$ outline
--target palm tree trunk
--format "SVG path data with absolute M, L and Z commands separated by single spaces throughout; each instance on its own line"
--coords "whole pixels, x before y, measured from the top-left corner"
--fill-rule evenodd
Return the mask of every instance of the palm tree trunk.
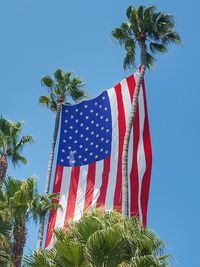
M 57 109 L 56 114 L 54 131 L 53 135 L 53 139 L 51 147 L 50 159 L 49 159 L 47 175 L 46 180 L 44 194 L 48 194 L 49 192 L 50 183 L 52 171 L 52 168 L 54 159 L 55 149 L 57 138 L 59 127 L 60 121 L 61 105 L 62 107 L 63 98 L 61 95 L 58 99 L 57 104 Z M 44 228 L 45 220 L 43 220 L 40 225 L 39 233 L 42 233 L 40 239 L 41 237 L 41 242 L 37 244 L 40 244 L 40 248 L 37 247 L 38 252 L 40 250 L 42 246 L 42 242 L 44 233 Z
M 128 150 L 130 139 L 131 132 L 135 118 L 135 116 L 137 108 L 138 99 L 140 91 L 140 90 L 144 76 L 147 64 L 146 54 L 146 50 L 145 39 L 141 44 L 141 68 L 138 80 L 136 82 L 136 86 L 131 107 L 130 115 L 127 126 L 126 131 L 123 147 L 122 160 L 122 215 L 125 216 L 129 216 L 129 203 L 128 184 Z
M 39 252 L 40 248 L 41 250 L 43 237 L 44 231 L 44 227 L 43 227 L 45 219 L 45 218 L 44 216 L 40 216 L 39 228 L 38 235 L 37 246 L 36 251 Z
M 25 222 L 20 223 L 22 224 L 18 224 L 14 226 L 13 233 L 13 241 L 11 255 L 11 259 L 14 266 L 15 267 L 21 267 L 21 263 L 23 254 L 24 247 L 26 242 L 27 231 L 26 227 Z
M 57 104 L 57 108 L 55 121 L 55 125 L 54 130 L 52 143 L 51 148 L 50 157 L 48 165 L 47 175 L 46 180 L 44 194 L 48 194 L 49 192 L 50 182 L 52 171 L 53 161 L 54 159 L 55 149 L 57 138 L 59 128 L 60 120 L 61 107 L 62 101 L 60 100 L 58 100 Z
M 7 158 L 6 154 L 3 154 L 1 158 L 0 159 L 0 187 L 6 175 L 7 170 L 8 166 Z

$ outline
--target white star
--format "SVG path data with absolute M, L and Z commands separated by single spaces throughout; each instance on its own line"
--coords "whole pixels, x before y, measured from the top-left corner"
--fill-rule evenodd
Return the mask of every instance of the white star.
M 108 108 L 106 107 L 104 109 L 106 112 Z
M 99 103 L 95 102 L 95 106 Z
M 80 156 L 79 154 L 78 158 L 82 158 L 81 154 Z
M 94 112 L 92 108 L 90 111 L 90 113 L 93 113 Z
M 62 160 L 61 158 L 61 162 L 64 162 L 63 158 Z
M 71 119 L 75 117 L 73 116 L 72 114 L 70 117 Z
M 90 152 L 90 156 L 94 155 L 93 154 L 93 152 Z
M 80 112 L 81 117 L 83 114 L 83 112 Z
M 67 121 L 69 120 L 65 120 L 65 123 L 69 122 Z
M 103 149 L 103 148 L 101 148 L 100 150 L 102 153 Z
M 96 136 L 98 139 L 99 135 L 99 134 L 97 134 Z
M 84 124 L 82 123 L 80 124 L 81 128 Z
M 77 140 L 74 140 L 74 143 L 77 143 Z
M 75 130 L 75 133 L 78 133 L 78 130 Z
M 67 156 L 68 161 L 70 158 L 70 156 Z
M 98 116 L 98 112 L 94 115 Z
M 92 142 L 90 143 L 91 147 L 94 143 Z
M 64 133 L 67 133 L 67 130 L 64 130 Z
M 84 117 L 87 119 L 89 119 L 89 116 Z
M 107 129 L 106 132 L 109 132 L 109 129 Z
M 110 119 L 106 118 L 106 122 L 110 121 L 108 120 Z
M 69 136 L 69 139 L 72 139 L 72 136 Z
M 63 139 L 63 143 L 66 143 L 66 141 L 67 140 Z
M 101 130 L 104 130 L 104 127 L 102 125 Z
M 75 150 L 72 152 L 75 154 L 78 152 Z
M 92 130 L 91 135 L 94 135 L 94 132 Z
M 95 158 L 98 158 L 98 155 L 95 155 Z
M 78 112 L 79 111 L 77 107 L 75 111 Z
M 104 101 L 105 97 L 105 96 L 103 96 L 102 98 Z
M 88 131 L 89 129 L 89 127 L 84 128 Z
M 94 120 L 93 121 L 92 119 L 91 124 L 94 124 Z
M 87 158 L 84 158 L 84 161 L 87 161 Z
M 105 153 L 108 154 L 108 150 L 106 150 Z
M 99 119 L 103 119 L 103 115 L 99 117 L 101 118 Z
M 75 122 L 78 123 L 78 119 L 77 118 Z
M 68 113 L 68 110 L 66 108 L 65 112 Z
M 68 146 L 68 149 L 71 149 L 71 146 Z
M 71 129 L 73 129 L 73 126 L 68 127 Z
M 84 145 L 80 145 L 79 148 L 82 148 L 83 146 Z
M 63 148 L 62 150 L 63 154 L 65 151 Z
M 99 108 L 102 108 L 102 105 L 99 105 Z
M 88 148 L 85 148 L 85 151 L 88 151 Z
M 101 140 L 102 141 L 105 139 L 102 137 Z
M 83 138 L 83 134 L 81 134 L 80 137 Z
M 90 139 L 87 137 L 84 139 L 87 141 Z
M 97 127 L 100 125 L 97 123 L 96 126 Z
M 84 108 L 87 108 L 89 106 L 85 105 L 84 104 Z
M 98 145 L 94 146 L 97 148 L 100 146 Z
M 106 143 L 110 142 L 108 141 L 110 140 L 106 140 Z

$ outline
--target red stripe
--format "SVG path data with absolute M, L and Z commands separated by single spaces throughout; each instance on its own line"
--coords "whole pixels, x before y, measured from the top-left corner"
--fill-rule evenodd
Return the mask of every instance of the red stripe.
M 134 75 L 129 76 L 128 78 L 126 78 L 129 91 L 131 100 L 132 103 L 134 91 L 135 89 L 135 84 L 136 86 L 135 82 Z
M 53 233 L 53 230 L 55 225 L 57 213 L 57 210 L 51 210 L 50 213 L 48 223 L 46 235 L 45 246 L 45 248 L 48 247 L 51 241 Z M 60 193 L 62 179 L 63 171 L 63 166 L 56 166 L 55 176 L 54 178 L 53 193 Z M 58 203 L 60 201 L 55 201 L 55 203 Z
M 91 209 L 93 197 L 94 191 L 95 178 L 96 168 L 96 164 L 95 162 L 90 164 L 89 163 L 88 170 L 87 179 L 86 190 L 84 206 L 84 210 L 86 210 L 87 211 L 90 207 Z M 96 178 L 99 179 L 99 177 Z
M 107 191 L 108 181 L 110 169 L 110 157 L 108 157 L 104 159 L 104 164 L 102 176 L 102 185 L 101 183 L 99 198 L 98 196 L 96 207 L 104 207 L 105 205 L 106 195 Z M 97 178 L 99 177 L 96 178 L 98 179 L 101 177 Z
M 66 226 L 68 221 L 69 220 L 74 218 L 74 215 L 76 203 L 77 194 L 79 178 L 80 170 L 80 166 L 74 166 L 73 168 L 72 166 L 70 181 L 69 189 L 67 206 L 66 210 L 64 226 Z
M 119 140 L 118 149 L 118 158 L 117 175 L 115 191 L 114 198 L 114 209 L 121 211 L 122 191 L 122 156 L 123 146 L 126 128 L 125 117 L 125 115 L 123 103 L 121 88 L 121 84 L 120 83 L 116 86 L 115 87 L 115 91 L 117 99 L 118 111 L 118 136 Z
M 145 118 L 144 123 L 143 140 L 144 148 L 146 163 L 146 170 L 142 181 L 141 198 L 141 204 L 143 219 L 143 223 L 146 227 L 147 221 L 147 213 L 148 201 L 150 184 L 150 180 L 152 163 L 152 153 L 150 137 L 149 124 L 148 119 L 148 115 L 146 97 L 145 89 L 144 80 L 142 85 L 144 101 Z

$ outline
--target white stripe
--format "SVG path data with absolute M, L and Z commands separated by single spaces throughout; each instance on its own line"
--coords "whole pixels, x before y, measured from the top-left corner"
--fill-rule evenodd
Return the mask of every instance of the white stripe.
M 119 144 L 118 135 L 118 110 L 116 93 L 114 88 L 112 88 L 107 91 L 110 103 L 111 110 L 112 124 L 112 142 L 111 146 L 110 165 L 111 167 L 108 179 L 108 183 L 106 195 L 105 205 L 105 209 L 110 210 L 114 209 L 113 208 L 114 197 L 116 181 L 117 174 L 118 158 L 118 142 Z
M 139 109 L 139 128 L 140 126 L 139 135 L 139 139 L 137 155 L 138 174 L 139 185 L 138 196 L 138 203 L 140 220 L 142 221 L 142 217 L 141 200 L 141 193 L 142 181 L 146 168 L 146 162 L 144 149 L 143 140 L 144 121 L 145 117 L 144 103 L 143 96 L 142 85 L 141 87 L 138 101 Z
M 102 178 L 104 163 L 103 165 L 104 160 L 100 160 L 102 161 L 97 161 L 96 164 L 95 182 L 94 187 L 94 191 L 92 203 L 92 208 L 95 208 L 96 207 L 96 203 L 100 193 L 100 188 L 102 184 Z
M 60 194 L 59 204 L 61 205 L 62 209 L 58 209 L 57 213 L 55 227 L 53 228 L 62 228 L 64 225 L 65 216 L 67 204 L 68 198 L 69 189 L 71 173 L 71 168 L 69 167 L 64 167 L 63 170 L 62 181 L 61 185 Z
M 80 219 L 84 212 L 84 202 L 86 193 L 87 179 L 88 169 L 88 165 L 85 165 L 80 167 L 80 173 L 78 187 L 77 192 L 76 203 L 75 207 L 74 216 L 73 220 L 75 221 Z

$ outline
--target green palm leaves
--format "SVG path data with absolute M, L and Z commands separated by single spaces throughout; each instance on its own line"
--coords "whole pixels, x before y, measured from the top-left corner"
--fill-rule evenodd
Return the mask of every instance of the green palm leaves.
M 26 143 L 30 143 L 34 141 L 33 140 L 32 136 L 28 135 L 22 136 L 21 135 L 23 128 L 23 123 L 21 122 L 14 122 L 4 119 L 1 115 L 0 122 L 0 156 L 4 155 L 5 153 L 11 160 L 11 161 L 14 165 L 18 163 L 18 162 L 22 162 L 23 164 L 27 164 L 27 160 L 21 155 L 21 153 Z
M 114 212 L 106 213 L 101 210 L 95 210 L 85 215 L 77 222 L 69 224 L 67 230 L 59 230 L 55 231 L 56 241 L 54 247 L 48 251 L 42 250 L 38 253 L 34 253 L 27 257 L 26 258 L 27 266 L 33 267 L 38 266 L 53 267 L 58 266 L 62 267 L 66 266 L 75 267 L 83 266 L 94 267 L 119 267 L 126 266 L 141 267 L 145 266 L 160 267 L 168 266 L 167 261 L 167 255 L 163 254 L 164 242 L 159 239 L 154 233 L 146 229 L 134 218 L 124 218 L 119 214 Z
M 57 108 L 57 103 L 58 101 L 65 102 L 68 97 L 69 97 L 74 101 L 80 100 L 85 97 L 87 97 L 87 95 L 85 91 L 84 90 L 84 84 L 83 80 L 82 80 L 71 72 L 64 72 L 60 69 L 57 69 L 54 73 L 54 79 L 50 76 L 44 76 L 41 81 L 41 84 L 47 87 L 49 91 L 49 95 L 47 96 L 41 96 L 39 99 L 39 103 L 48 107 L 51 111 L 56 112 Z
M 147 66 L 150 68 L 153 64 L 155 60 L 154 56 L 157 52 L 162 53 L 167 52 L 168 45 L 172 43 L 176 44 L 180 44 L 181 42 L 179 34 L 175 31 L 175 24 L 174 20 L 172 16 L 168 14 L 156 11 L 156 7 L 154 6 L 149 7 L 141 6 L 137 9 L 132 6 L 127 8 L 126 14 L 128 21 L 121 24 L 121 26 L 112 31 L 112 36 L 117 39 L 120 45 L 124 46 L 126 52 L 123 65 L 124 69 L 128 68 L 133 66 L 135 61 L 135 56 L 137 47 L 141 48 L 143 41 L 145 44 L 146 52 L 146 56 Z
M 7 120 L 1 116 L 0 119 L 0 184 L 1 184 L 6 175 L 8 164 L 8 158 L 12 163 L 14 166 L 20 162 L 24 164 L 28 163 L 26 159 L 21 153 L 24 147 L 27 143 L 31 143 L 33 142 L 33 138 L 29 135 L 21 136 L 23 128 L 23 123 L 21 122 L 14 122 Z

